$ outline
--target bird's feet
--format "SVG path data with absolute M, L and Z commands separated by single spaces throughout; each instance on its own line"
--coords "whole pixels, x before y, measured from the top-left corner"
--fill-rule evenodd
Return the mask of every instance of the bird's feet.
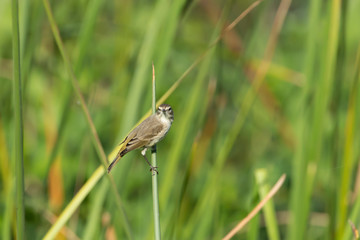
M 146 156 L 146 148 L 141 152 L 144 158 L 150 167 L 150 171 L 151 171 L 153 176 L 156 174 L 154 173 L 159 174 L 157 168 L 159 168 L 155 166 L 155 167 L 151 165 L 151 164 L 148 160 Z
M 159 167 L 155 167 L 151 165 L 150 165 L 150 171 L 151 171 L 153 176 L 154 176 L 156 172 L 157 176 L 159 173 L 157 169 Z

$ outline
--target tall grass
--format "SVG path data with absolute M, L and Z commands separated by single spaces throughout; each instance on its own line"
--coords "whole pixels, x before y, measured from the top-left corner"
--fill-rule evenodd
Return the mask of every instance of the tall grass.
M 89 129 L 90 130 L 94 146 L 105 169 L 107 168 L 109 161 L 108 161 L 100 141 L 96 130 L 83 96 L 81 92 L 76 78 L 70 63 L 69 57 L 65 49 L 55 21 L 52 12 L 49 1 L 43 0 L 44 4 L 54 36 L 55 39 L 60 51 L 65 64 L 65 66 L 70 76 L 71 83 L 75 90 L 75 92 L 81 104 L 82 110 L 87 121 Z M 126 214 L 122 204 L 122 201 L 119 194 L 117 190 L 113 179 L 111 175 L 106 175 L 110 182 L 112 187 L 111 190 L 115 197 L 115 202 L 121 214 L 122 219 L 126 234 L 129 239 L 132 239 L 132 235 Z M 94 175 L 97 176 L 104 172 L 104 170 L 98 174 Z M 99 178 L 95 177 L 95 183 L 97 179 Z M 73 207 L 70 204 L 69 207 Z
M 154 225 L 154 235 L 156 240 L 160 240 L 161 238 L 160 216 L 159 203 L 158 182 L 158 178 L 156 169 L 151 169 L 152 175 L 152 193 L 153 203 Z M 152 114 L 156 114 L 156 84 L 155 71 L 154 64 L 152 64 L 153 77 L 152 78 Z M 157 160 L 156 145 L 152 147 L 151 152 L 151 165 L 156 168 L 157 166 Z
M 17 239 L 25 239 L 25 218 L 24 195 L 24 171 L 23 148 L 23 115 L 22 92 L 21 69 L 20 49 L 19 22 L 19 12 L 18 1 L 14 0 L 12 3 L 12 50 L 13 68 L 13 89 L 14 123 L 14 149 L 15 155 L 16 199 L 16 235 Z M 7 194 L 12 194 L 10 190 Z
M 353 239 L 353 232 L 349 220 L 358 228 L 360 219 L 360 201 L 358 196 L 360 185 L 358 123 L 360 119 L 359 74 L 359 47 L 360 31 L 358 27 L 360 4 L 356 1 L 289 1 L 186 1 L 182 0 L 149 2 L 136 0 L 108 2 L 93 0 L 70 2 L 20 1 L 20 30 L 11 32 L 11 2 L 0 2 L 0 175 L 0 222 L 2 239 L 29 237 L 51 239 L 60 237 L 86 239 L 154 239 L 154 225 L 161 225 L 161 238 L 166 239 L 222 239 L 241 221 L 241 229 L 234 238 L 241 239 Z M 131 152 L 118 163 L 110 175 L 106 174 L 107 159 L 112 159 L 119 148 L 118 144 L 136 124 L 151 113 L 152 90 L 150 84 L 152 60 L 156 67 L 157 104 L 166 102 L 174 108 L 175 120 L 166 138 L 157 145 L 158 186 L 160 223 L 155 222 L 152 212 L 153 204 L 149 170 L 139 152 Z M 20 163 L 20 156 L 25 155 L 25 177 L 17 164 L 15 173 L 24 177 L 24 186 L 15 186 L 9 154 L 14 151 L 16 163 Z M 270 188 L 284 173 L 288 176 L 281 188 L 261 210 L 253 208 L 268 194 Z M 16 219 L 21 219 L 21 213 L 26 213 L 25 228 L 14 225 Z M 21 118 L 24 126 L 24 151 L 20 150 Z M 24 115 L 19 118 L 20 104 L 23 96 Z M 14 110 L 11 101 L 12 83 L 14 83 Z M 25 199 L 14 193 L 22 187 Z M 9 43 L 19 49 L 12 56 Z M 18 130 L 14 140 L 12 129 L 17 126 Z M 56 216 L 50 223 L 46 216 Z M 22 35 L 19 44 L 18 31 Z

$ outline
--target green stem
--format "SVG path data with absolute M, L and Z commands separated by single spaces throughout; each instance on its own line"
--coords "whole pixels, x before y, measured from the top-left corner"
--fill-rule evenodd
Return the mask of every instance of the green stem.
M 16 165 L 15 169 L 16 179 L 16 225 L 17 239 L 24 239 L 24 230 L 25 226 L 24 219 L 24 178 L 23 155 L 23 127 L 22 104 L 22 90 L 21 77 L 20 54 L 19 24 L 18 11 L 18 0 L 12 0 L 12 32 L 13 36 L 12 40 L 13 44 L 13 86 L 14 108 L 14 114 L 15 124 L 14 128 L 15 140 L 15 159 Z
M 152 185 L 153 205 L 154 223 L 154 227 L 155 239 L 157 240 L 161 240 L 160 221 L 159 207 L 158 192 L 158 186 L 156 169 L 154 168 L 153 172 L 152 173 Z M 152 65 L 153 69 L 152 91 L 152 110 L 153 114 L 155 114 L 156 108 L 156 91 L 155 74 L 154 65 Z M 156 144 L 154 147 L 153 145 L 151 159 L 152 166 L 156 167 L 157 165 L 156 152 Z
M 270 200 L 264 205 L 263 211 L 265 220 L 266 229 L 268 234 L 268 239 L 273 240 L 279 240 L 280 238 L 276 216 L 276 213 L 274 203 L 272 199 L 268 199 Z M 268 173 L 266 169 L 262 168 L 260 169 L 256 169 L 255 174 L 255 180 L 258 186 L 258 190 L 260 198 L 264 199 L 269 192 L 270 188 L 270 187 L 267 182 L 268 177 Z

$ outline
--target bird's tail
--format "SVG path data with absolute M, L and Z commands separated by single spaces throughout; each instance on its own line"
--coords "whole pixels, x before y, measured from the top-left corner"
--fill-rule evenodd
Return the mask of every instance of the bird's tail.
M 119 152 L 114 159 L 110 164 L 107 170 L 107 171 L 109 174 L 111 170 L 114 166 L 120 159 L 121 158 L 120 151 Z

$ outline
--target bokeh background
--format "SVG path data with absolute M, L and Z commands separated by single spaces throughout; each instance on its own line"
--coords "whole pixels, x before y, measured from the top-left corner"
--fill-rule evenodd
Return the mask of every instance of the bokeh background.
M 353 239 L 360 224 L 359 114 L 360 110 L 359 82 L 360 56 L 360 2 L 348 0 L 311 1 L 265 0 L 259 3 L 231 29 L 226 28 L 255 1 L 182 0 L 130 1 L 81 0 L 77 1 L 51 1 L 51 9 L 72 68 L 103 148 L 110 160 L 122 139 L 151 108 L 152 61 L 155 66 L 158 99 L 176 83 L 176 88 L 166 100 L 174 109 L 175 120 L 169 134 L 158 146 L 160 216 L 163 239 L 220 239 L 250 212 L 283 173 L 287 176 L 285 183 L 269 203 L 234 239 Z M 55 223 L 58 217 L 101 164 L 101 157 L 77 95 L 74 90 L 69 72 L 54 37 L 44 6 L 47 0 L 21 0 L 19 10 L 24 133 L 25 235 L 28 239 L 42 239 Z M 1 240 L 14 239 L 16 234 L 14 154 L 18 149 L 14 142 L 13 82 L 11 0 L 2 0 L 0 4 L 0 211 Z M 104 175 L 90 189 L 88 194 L 57 235 L 55 239 L 130 239 L 108 177 Z M 151 177 L 148 166 L 137 150 L 122 159 L 112 172 L 133 239 L 153 239 L 153 223 Z

